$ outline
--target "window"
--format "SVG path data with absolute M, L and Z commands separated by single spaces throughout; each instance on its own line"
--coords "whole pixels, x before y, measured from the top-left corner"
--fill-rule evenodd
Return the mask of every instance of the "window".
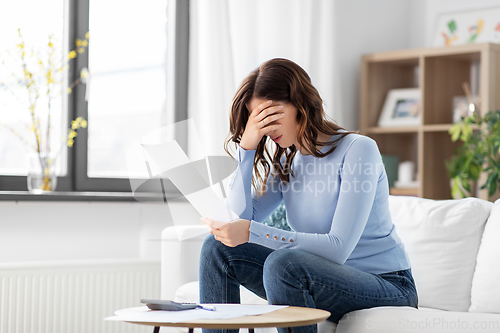
M 17 188 L 17 184 L 22 184 L 26 187 L 25 177 L 29 171 L 27 154 L 34 152 L 35 134 L 30 127 L 31 121 L 29 109 L 30 107 L 27 89 L 18 84 L 18 78 L 23 76 L 21 52 L 25 51 L 24 60 L 30 71 L 39 72 L 40 67 L 38 63 L 40 56 L 47 62 L 47 46 L 50 37 L 55 52 L 54 59 L 62 61 L 64 50 L 67 46 L 65 38 L 67 30 L 64 24 L 65 0 L 48 0 L 43 2 L 26 0 L 12 2 L 0 2 L 0 69 L 0 175 L 7 175 L 0 184 L 0 189 L 11 187 Z M 52 126 L 50 130 L 50 147 L 63 147 L 62 136 L 67 117 L 62 111 L 65 101 L 65 97 L 62 91 L 51 91 L 51 108 Z M 41 121 L 40 126 L 43 136 L 47 130 L 48 102 L 47 93 L 42 89 L 37 100 L 37 111 Z M 64 163 L 59 163 L 56 173 L 63 179 L 66 175 L 67 171 Z M 21 44 L 21 38 L 20 33 L 25 45 L 23 49 L 15 46 Z M 65 156 L 66 152 L 63 148 L 60 155 Z
M 88 132 L 88 154 L 87 173 L 89 178 L 127 178 L 126 151 L 130 144 L 144 135 L 161 127 L 166 121 L 166 29 L 166 0 L 129 1 L 129 5 L 121 0 L 90 0 L 89 29 L 92 34 L 92 43 L 89 53 L 89 70 L 91 74 L 88 96 L 88 118 L 90 126 Z
M 166 122 L 167 28 L 167 0 L 147 0 L 142 2 L 113 0 L 89 0 L 87 8 L 78 9 L 80 14 L 88 11 L 88 27 L 82 22 L 78 24 L 77 31 L 89 30 L 91 37 L 87 62 L 79 65 L 89 67 L 89 80 L 85 89 L 80 88 L 75 101 L 77 116 L 83 116 L 89 124 L 85 139 L 76 143 L 75 186 L 77 190 L 130 191 L 126 161 L 127 148 L 144 135 L 161 127 Z
M 126 153 L 128 146 L 138 139 L 168 123 L 167 104 L 173 105 L 167 95 L 167 75 L 174 77 L 167 71 L 167 4 L 183 2 L 174 0 L 146 0 L 141 2 L 117 0 L 54 0 L 42 2 L 26 0 L 0 4 L 0 34 L 7 29 L 16 30 L 19 25 L 27 32 L 31 29 L 41 36 L 53 33 L 61 40 L 61 50 L 71 50 L 77 37 L 81 39 L 89 30 L 90 42 L 87 51 L 76 58 L 69 69 L 67 81 L 72 83 L 83 68 L 88 68 L 89 74 L 85 83 L 75 86 L 70 95 L 64 94 L 59 102 L 62 116 L 58 123 L 58 137 L 63 136 L 72 119 L 82 117 L 88 120 L 88 128 L 79 132 L 73 148 L 67 150 L 60 168 L 57 190 L 96 191 L 130 191 L 126 162 Z M 26 190 L 26 178 L 27 170 L 23 150 L 25 146 L 8 130 L 0 127 L 0 190 Z M 19 112 L 10 112 L 11 108 L 3 106 L 13 101 L 0 98 L 0 123 L 12 124 L 20 121 Z M 1 35 L 2 47 L 10 45 Z M 187 18 L 187 4 L 183 4 L 184 12 Z M 187 46 L 187 34 L 184 32 L 185 42 Z M 0 58 L 3 52 L 0 48 Z

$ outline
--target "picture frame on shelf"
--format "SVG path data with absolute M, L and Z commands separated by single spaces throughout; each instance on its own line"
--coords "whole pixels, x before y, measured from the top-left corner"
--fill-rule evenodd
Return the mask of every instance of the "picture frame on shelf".
M 378 125 L 380 127 L 392 127 L 419 126 L 421 122 L 421 93 L 419 88 L 406 88 L 404 89 L 393 89 L 389 91 L 385 100 L 384 105 L 379 118 Z

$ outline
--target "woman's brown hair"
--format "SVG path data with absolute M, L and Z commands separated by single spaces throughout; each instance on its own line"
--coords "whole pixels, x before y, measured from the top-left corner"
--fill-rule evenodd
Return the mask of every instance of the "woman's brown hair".
M 287 59 L 276 58 L 267 61 L 253 71 L 243 80 L 234 97 L 230 111 L 230 131 L 225 144 L 225 151 L 231 155 L 228 148 L 230 141 L 239 144 L 251 111 L 247 109 L 247 105 L 253 97 L 293 104 L 297 109 L 297 121 L 298 125 L 297 136 L 298 143 L 307 153 L 320 158 L 327 156 L 335 150 L 337 142 L 346 135 L 353 132 L 346 131 L 331 120 L 327 118 L 323 108 L 323 102 L 318 92 L 311 83 L 311 79 L 304 69 L 295 63 Z M 252 177 L 252 184 L 258 194 L 262 194 L 266 188 L 266 182 L 271 172 L 270 162 L 274 168 L 273 172 L 278 175 L 286 185 L 289 181 L 289 175 L 293 174 L 291 167 L 293 159 L 297 151 L 297 147 L 281 148 L 277 143 L 273 156 L 269 150 L 266 141 L 274 143 L 268 136 L 263 136 L 256 149 L 253 169 L 256 177 Z M 328 142 L 317 141 L 319 132 L 329 135 L 341 134 L 335 140 Z M 332 146 L 329 150 L 323 154 L 316 146 Z M 285 163 L 281 166 L 281 158 L 285 154 Z

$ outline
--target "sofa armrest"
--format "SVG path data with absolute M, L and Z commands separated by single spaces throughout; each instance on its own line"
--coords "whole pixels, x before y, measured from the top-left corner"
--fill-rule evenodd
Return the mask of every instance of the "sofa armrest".
M 173 226 L 164 229 L 162 233 L 161 256 L 161 298 L 173 300 L 177 289 L 186 283 L 198 280 L 199 258 L 202 245 L 204 240 L 209 233 L 205 225 L 193 225 L 191 226 Z

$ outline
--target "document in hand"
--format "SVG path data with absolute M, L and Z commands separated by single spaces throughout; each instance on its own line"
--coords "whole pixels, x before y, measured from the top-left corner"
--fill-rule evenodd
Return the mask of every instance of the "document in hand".
M 142 145 L 164 175 L 166 175 L 169 179 L 193 206 L 202 216 L 209 218 L 215 221 L 226 223 L 239 218 L 226 204 L 223 198 L 219 197 L 214 189 L 219 185 L 211 185 L 207 179 L 202 176 L 176 141 L 175 140 L 166 143 L 151 145 Z

